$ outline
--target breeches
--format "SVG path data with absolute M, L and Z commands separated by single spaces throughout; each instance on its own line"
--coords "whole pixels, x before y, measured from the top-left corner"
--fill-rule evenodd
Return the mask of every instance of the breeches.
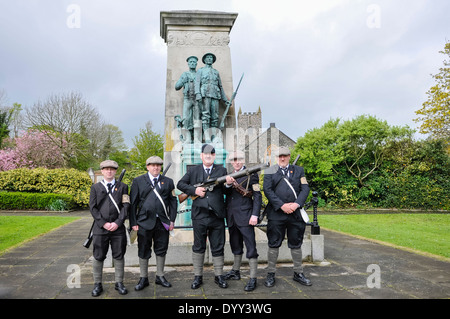
M 104 261 L 110 246 L 112 251 L 112 257 L 119 260 L 123 259 L 126 251 L 127 242 L 126 233 L 121 231 L 121 232 L 114 231 L 108 234 L 102 235 L 93 235 L 93 255 L 96 260 L 100 261 Z
M 246 257 L 249 259 L 258 257 L 257 248 L 256 250 L 255 230 L 253 226 L 240 226 L 234 225 L 229 227 L 230 243 L 231 249 L 234 255 L 243 255 L 243 247 L 244 242 L 247 250 Z
M 151 230 L 147 230 L 141 227 L 139 229 L 137 233 L 138 239 L 138 256 L 143 259 L 150 259 L 152 250 L 152 245 L 153 243 L 153 248 L 156 255 L 162 257 L 166 255 L 168 249 L 169 239 L 169 233 L 164 227 L 161 222 L 157 217 L 155 227 Z
M 200 219 L 192 220 L 193 224 L 194 242 L 192 249 L 193 249 L 193 252 L 201 254 L 205 252 L 206 248 L 206 242 L 208 237 L 210 245 L 211 252 L 213 257 L 222 256 L 224 255 L 225 233 L 225 225 L 224 220 L 211 215 L 211 216 Z
M 302 220 L 298 220 L 293 217 L 295 216 L 289 216 L 288 220 L 269 220 L 268 223 L 267 228 L 268 246 L 271 248 L 276 248 L 280 247 L 287 233 L 288 247 L 292 249 L 296 249 L 301 248 L 302 243 L 306 225 Z

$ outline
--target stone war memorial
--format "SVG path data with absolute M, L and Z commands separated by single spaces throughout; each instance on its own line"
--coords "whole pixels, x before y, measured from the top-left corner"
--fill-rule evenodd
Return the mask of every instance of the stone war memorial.
M 200 154 L 202 144 L 208 143 L 214 146 L 216 153 L 216 164 L 226 165 L 226 158 L 228 151 L 236 149 L 236 125 L 234 105 L 229 103 L 233 94 L 232 70 L 230 49 L 228 45 L 230 41 L 230 32 L 237 17 L 236 13 L 211 12 L 206 11 L 171 11 L 160 13 L 160 33 L 167 46 L 167 69 L 165 107 L 165 140 L 164 167 L 172 163 L 167 175 L 177 181 L 186 173 L 190 166 L 201 164 Z M 177 225 L 189 225 L 190 221 L 189 210 L 191 199 L 187 199 L 178 210 L 187 212 L 180 213 L 177 218 Z
M 227 154 L 237 150 L 244 151 L 245 146 L 242 141 L 248 141 L 250 133 L 237 129 L 234 99 L 238 94 L 241 82 L 245 82 L 242 70 L 240 79 L 233 81 L 230 46 L 230 33 L 238 14 L 222 12 L 181 10 L 160 12 L 160 34 L 167 46 L 167 64 L 164 121 L 165 119 L 164 167 L 167 176 L 173 179 L 176 184 L 191 167 L 202 163 L 200 155 L 203 144 L 208 143 L 214 147 L 216 155 L 215 164 L 222 165 L 230 172 L 231 166 L 227 161 Z M 190 211 L 193 199 L 189 198 L 179 202 L 174 234 L 170 239 L 170 245 L 166 258 L 166 265 L 190 264 L 192 260 L 193 231 Z M 323 235 L 312 232 L 311 236 L 305 236 L 302 247 L 302 258 L 320 262 L 324 260 L 323 251 Z M 261 262 L 266 261 L 268 248 L 267 237 L 264 231 L 256 227 L 256 240 Z M 279 145 L 280 141 L 265 141 L 267 133 L 262 135 L 257 144 L 257 150 L 252 149 L 251 154 L 259 154 L 274 145 Z M 135 266 L 139 264 L 137 254 L 137 242 L 127 248 L 126 265 Z M 286 244 L 280 250 L 279 261 L 291 260 L 291 254 Z M 233 258 L 226 230 L 225 262 L 232 262 Z M 265 164 L 268 158 L 264 156 L 255 161 L 255 156 L 246 165 Z M 212 262 L 210 252 L 206 254 L 205 263 Z M 279 137 L 278 133 L 272 135 L 271 139 Z M 155 266 L 155 261 L 152 257 L 150 264 Z M 182 193 L 176 188 L 177 196 Z M 111 256 L 108 261 L 112 264 Z

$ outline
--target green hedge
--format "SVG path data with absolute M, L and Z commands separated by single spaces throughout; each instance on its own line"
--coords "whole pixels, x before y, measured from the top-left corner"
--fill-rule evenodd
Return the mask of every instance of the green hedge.
M 0 209 L 5 210 L 39 210 L 62 211 L 69 210 L 75 207 L 76 205 L 71 195 L 61 194 L 26 193 L 16 192 L 0 192 Z
M 0 190 L 12 192 L 49 193 L 71 195 L 75 204 L 82 207 L 87 207 L 89 202 L 89 195 L 92 182 L 87 172 L 79 171 L 75 169 L 51 169 L 39 168 L 33 169 L 22 168 L 18 169 L 0 172 Z

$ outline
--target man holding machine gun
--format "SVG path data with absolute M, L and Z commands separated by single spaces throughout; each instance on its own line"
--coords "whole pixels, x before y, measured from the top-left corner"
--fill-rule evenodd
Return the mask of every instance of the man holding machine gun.
M 181 178 L 177 184 L 177 188 L 188 195 L 197 197 L 193 200 L 191 212 L 194 236 L 193 251 L 193 256 L 194 280 L 191 285 L 191 289 L 197 289 L 202 285 L 204 258 L 205 254 L 207 237 L 208 237 L 212 254 L 215 278 L 215 283 L 222 288 L 227 288 L 228 285 L 223 275 L 225 234 L 225 224 L 224 185 L 219 185 L 211 190 L 201 187 L 195 187 L 194 185 L 199 184 L 209 179 L 220 177 L 227 175 L 227 171 L 224 167 L 214 164 L 215 156 L 215 150 L 209 143 L 202 146 L 201 156 L 202 164 L 193 167 Z
M 115 175 L 117 171 L 118 165 L 115 161 L 107 160 L 100 163 L 101 172 L 103 176 L 103 180 L 91 186 L 89 203 L 90 211 L 95 221 L 93 227 L 93 266 L 94 288 L 92 292 L 92 296 L 97 297 L 103 292 L 102 281 L 103 264 L 107 254 L 110 244 L 112 251 L 112 256 L 114 260 L 115 274 L 115 289 L 122 295 L 127 294 L 127 289 L 123 286 L 124 270 L 124 258 L 127 242 L 125 225 L 123 224 L 128 214 L 129 201 L 128 192 L 128 186 L 121 182 L 115 180 Z
M 275 272 L 279 249 L 287 231 L 288 246 L 291 250 L 291 253 L 294 266 L 294 275 L 293 280 L 307 286 L 311 286 L 311 281 L 304 276 L 302 265 L 302 256 L 301 247 L 306 226 L 306 222 L 303 218 L 300 210 L 304 205 L 310 191 L 303 168 L 295 165 L 289 165 L 290 155 L 290 150 L 286 147 L 280 147 L 277 157 L 277 163 L 269 168 L 264 175 L 264 192 L 269 202 L 266 208 L 268 221 L 267 230 L 268 244 L 269 248 L 268 253 L 268 273 L 264 285 L 271 288 L 275 283 Z
M 130 225 L 134 231 L 137 231 L 138 239 L 138 253 L 140 269 L 140 279 L 138 283 L 135 287 L 136 292 L 143 289 L 149 285 L 148 276 L 148 263 L 151 256 L 152 244 L 156 257 L 156 264 L 157 268 L 156 273 L 155 283 L 165 287 L 171 287 L 171 285 L 164 276 L 165 257 L 167 253 L 169 241 L 169 231 L 173 230 L 175 221 L 177 214 L 177 201 L 173 192 L 175 187 L 172 179 L 160 174 L 163 162 L 159 156 L 151 156 L 146 161 L 148 173 L 135 178 L 132 183 L 130 195 L 131 200 L 130 221 Z
M 254 226 L 258 223 L 258 220 L 262 202 L 262 196 L 260 191 L 258 174 L 255 172 L 250 175 L 244 176 L 236 179 L 230 176 L 226 176 L 227 184 L 233 185 L 226 188 L 227 226 L 228 226 L 230 238 L 230 244 L 234 257 L 234 262 L 231 271 L 225 275 L 226 280 L 231 279 L 240 280 L 240 270 L 243 252 L 243 245 L 245 241 L 247 251 L 245 256 L 249 259 L 250 271 L 250 279 L 244 289 L 246 291 L 253 291 L 256 287 L 257 281 L 256 277 L 258 262 L 258 255 L 256 247 L 255 232 Z M 244 162 L 244 153 L 240 151 L 236 151 L 228 155 L 235 173 L 245 169 Z

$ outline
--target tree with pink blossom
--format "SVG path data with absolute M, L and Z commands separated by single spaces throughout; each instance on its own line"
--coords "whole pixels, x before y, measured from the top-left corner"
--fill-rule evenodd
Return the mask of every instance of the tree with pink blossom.
M 5 171 L 18 168 L 31 168 L 42 167 L 51 169 L 64 167 L 64 159 L 59 148 L 53 143 L 45 132 L 34 130 L 29 130 L 21 136 L 9 142 L 14 146 L 6 149 L 0 150 L 0 171 Z

